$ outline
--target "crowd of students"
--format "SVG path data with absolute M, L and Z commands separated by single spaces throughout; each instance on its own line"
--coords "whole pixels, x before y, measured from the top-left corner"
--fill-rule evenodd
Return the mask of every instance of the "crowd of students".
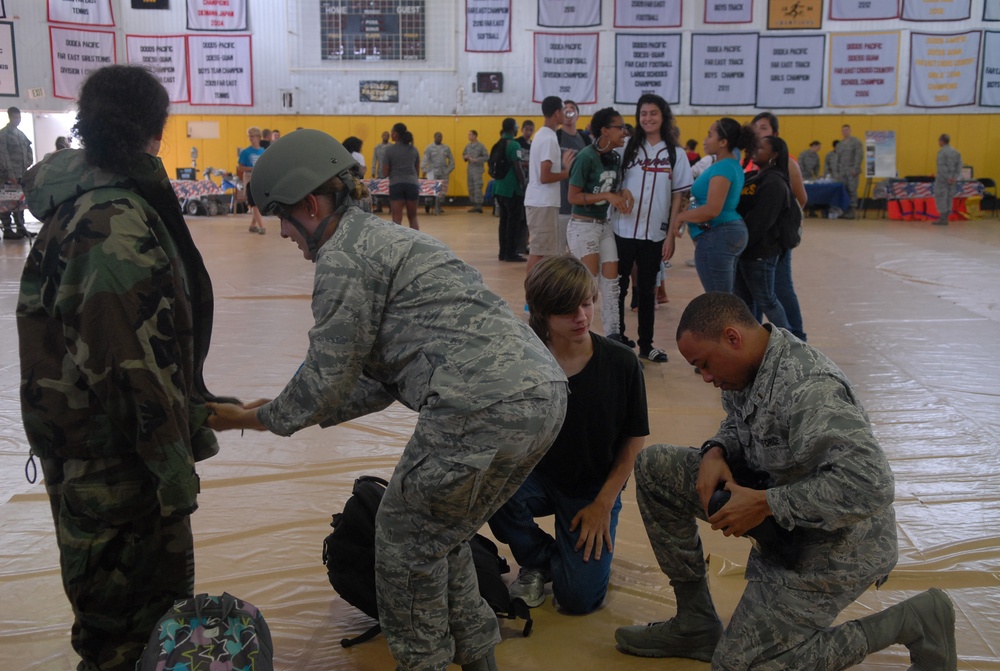
M 554 185 L 568 162 L 568 256 L 561 249 L 537 259 L 526 278 L 528 324 L 485 284 L 481 274 L 432 237 L 358 208 L 368 195 L 351 152 L 326 133 L 302 128 L 283 137 L 257 158 L 249 187 L 262 215 L 278 217 L 281 232 L 314 266 L 313 325 L 303 363 L 275 398 L 243 402 L 210 394 L 202 378 L 212 330 L 212 285 L 157 154 L 167 116 L 168 95 L 153 75 L 140 67 L 115 65 L 95 71 L 81 89 L 77 129 L 85 149 L 58 151 L 29 170 L 24 181 L 27 204 L 43 225 L 25 263 L 17 309 L 24 425 L 33 456 L 40 460 L 55 523 L 63 580 L 75 616 L 71 639 L 82 670 L 131 671 L 158 617 L 195 587 L 191 514 L 197 509 L 197 462 L 219 451 L 218 431 L 252 429 L 288 436 L 311 425 L 331 426 L 400 403 L 419 415 L 376 516 L 376 587 L 381 624 L 398 669 L 494 671 L 500 635 L 496 617 L 478 591 L 469 540 L 486 523 L 509 545 L 522 568 L 510 593 L 537 607 L 550 583 L 560 611 L 582 615 L 600 607 L 607 593 L 622 489 L 634 472 L 639 508 L 656 558 L 677 596 L 677 612 L 667 621 L 618 628 L 613 638 L 625 654 L 710 660 L 714 670 L 846 668 L 888 645 L 905 644 L 915 671 L 956 670 L 954 606 L 946 594 L 934 588 L 877 614 L 832 627 L 838 614 L 872 584 L 882 584 L 897 561 L 893 474 L 852 385 L 832 361 L 779 325 L 759 323 L 744 300 L 730 292 L 750 233 L 738 209 L 746 179 L 734 153 L 754 146 L 756 135 L 726 117 L 711 125 L 704 147 L 719 159 L 691 185 L 686 156 L 669 130 L 669 107 L 655 96 L 639 101 L 635 135 L 628 140 L 623 115 L 606 107 L 591 120 L 592 142 L 577 155 L 538 151 L 539 171 Z M 707 291 L 684 308 L 675 338 L 682 357 L 721 391 L 726 418 L 703 446 L 645 445 L 649 429 L 642 365 L 623 338 L 616 301 L 623 277 L 614 227 L 620 227 L 642 274 L 640 307 L 648 306 L 654 261 L 668 259 L 684 222 L 699 230 L 696 257 Z M 697 518 L 727 535 L 752 536 L 747 588 L 726 628 L 709 595 Z M 782 143 L 770 139 L 754 155 L 761 167 L 760 192 L 783 186 Z M 407 130 L 393 127 L 404 169 L 416 168 Z M 649 337 L 648 324 L 640 329 L 640 356 L 656 361 Z M 555 235 L 552 212 L 544 212 L 531 231 Z M 604 336 L 590 332 L 598 296 L 604 313 Z M 542 106 L 550 120 L 569 113 L 561 101 Z M 534 518 L 553 514 L 555 536 L 539 530 Z M 689 188 L 698 207 L 680 211 Z

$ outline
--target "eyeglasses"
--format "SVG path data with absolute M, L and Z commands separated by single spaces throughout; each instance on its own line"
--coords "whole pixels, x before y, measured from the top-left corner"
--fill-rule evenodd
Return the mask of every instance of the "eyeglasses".
M 606 128 L 624 130 L 626 126 L 622 125 L 608 125 L 610 126 L 606 126 Z

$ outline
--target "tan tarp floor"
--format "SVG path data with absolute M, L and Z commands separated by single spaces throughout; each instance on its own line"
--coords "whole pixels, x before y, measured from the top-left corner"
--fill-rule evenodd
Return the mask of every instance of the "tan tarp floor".
M 1000 670 L 1000 248 L 1000 221 L 986 219 L 940 228 L 921 222 L 809 220 L 793 266 L 810 341 L 833 358 L 857 386 L 895 471 L 900 563 L 883 590 L 868 592 L 844 613 L 845 620 L 877 611 L 932 585 L 947 589 L 957 605 L 959 668 L 968 671 Z M 223 434 L 221 454 L 200 466 L 203 488 L 196 515 L 197 591 L 234 593 L 261 607 L 273 631 L 278 670 L 393 669 L 383 637 L 345 651 L 338 642 L 365 629 L 371 622 L 332 592 L 319 557 L 331 514 L 342 507 L 358 474 L 390 474 L 414 423 L 414 414 L 399 405 L 337 428 L 305 430 L 288 439 L 266 434 Z M 28 242 L 0 242 L 0 664 L 4 669 L 60 671 L 76 667 L 69 641 L 70 613 L 61 587 L 53 529 L 42 485 L 24 482 L 26 444 L 20 422 L 14 309 L 19 275 Z M 206 371 L 212 390 L 249 399 L 274 396 L 301 362 L 309 326 L 312 268 L 270 220 L 266 236 L 248 235 L 246 215 L 189 220 L 214 281 L 217 303 L 214 344 Z M 517 625 L 505 620 L 497 656 L 502 669 L 523 671 L 603 669 L 708 669 L 708 665 L 690 661 L 641 659 L 621 654 L 614 647 L 614 627 L 670 617 L 674 598 L 652 557 L 630 486 L 625 493 L 608 599 L 601 611 L 580 618 L 557 614 L 549 598 L 535 613 L 534 634 L 522 639 Z M 645 365 L 653 442 L 701 444 L 722 418 L 718 391 L 703 382 L 679 356 L 672 337 L 681 309 L 700 289 L 685 238 L 669 273 L 670 302 L 658 310 L 656 344 L 669 352 L 670 363 Z M 496 261 L 497 219 L 455 208 L 438 217 L 421 216 L 423 229 L 450 245 L 521 313 L 524 266 Z M 724 620 L 729 617 L 743 589 L 742 570 L 748 547 L 744 541 L 705 533 L 713 591 Z M 868 658 L 858 669 L 906 669 L 906 649 L 897 646 Z M 628 328 L 634 335 L 635 314 L 627 315 Z

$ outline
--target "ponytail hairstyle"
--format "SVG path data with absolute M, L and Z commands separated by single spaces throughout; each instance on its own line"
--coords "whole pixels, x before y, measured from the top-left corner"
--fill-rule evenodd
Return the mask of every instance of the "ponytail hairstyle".
M 761 143 L 767 144 L 776 155 L 774 162 L 771 168 L 775 170 L 787 179 L 789 178 L 789 153 L 787 144 L 784 140 L 777 136 L 767 136 L 759 139 Z
M 146 69 L 133 65 L 111 65 L 96 70 L 86 79 L 79 93 L 77 118 L 73 131 L 83 142 L 87 163 L 114 172 L 125 172 L 131 167 L 137 165 L 152 140 L 161 137 L 168 117 L 169 97 L 161 82 Z
M 727 141 L 727 145 L 730 151 L 742 150 L 751 155 L 756 146 L 757 137 L 751 125 L 742 125 L 734 119 L 729 117 L 723 117 L 716 122 L 719 138 Z

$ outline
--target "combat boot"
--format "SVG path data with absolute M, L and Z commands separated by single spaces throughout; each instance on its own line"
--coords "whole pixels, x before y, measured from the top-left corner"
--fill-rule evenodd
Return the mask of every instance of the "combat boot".
M 865 634 L 869 645 L 869 653 L 877 651 L 898 643 L 906 646 L 910 650 L 911 671 L 957 671 L 957 656 L 955 636 L 955 613 L 953 603 L 944 592 L 935 587 L 879 613 L 857 620 Z
M 724 629 L 714 607 L 705 577 L 699 581 L 689 582 L 671 581 L 677 600 L 677 614 L 670 620 L 643 625 L 620 627 L 615 631 L 615 638 L 620 649 L 628 653 L 645 657 L 680 657 L 710 662 Z
M 494 654 L 494 650 L 491 648 L 487 654 L 479 659 L 469 663 L 465 664 L 461 667 L 463 671 L 498 671 L 498 669 Z
M 14 231 L 9 223 L 4 223 L 2 231 L 4 240 L 15 240 L 22 239 L 24 236 L 21 234 Z

